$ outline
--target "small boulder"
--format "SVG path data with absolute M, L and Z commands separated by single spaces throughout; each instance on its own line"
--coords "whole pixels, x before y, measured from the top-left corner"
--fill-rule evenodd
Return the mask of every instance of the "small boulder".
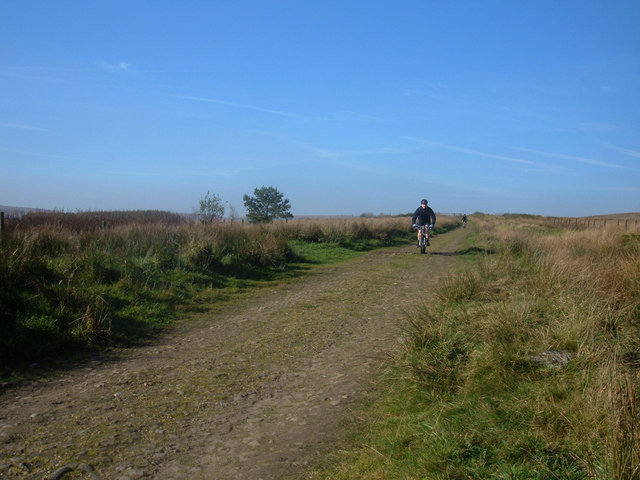
M 559 350 L 557 351 L 547 351 L 536 353 L 531 356 L 531 361 L 543 367 L 555 369 L 561 369 L 567 366 L 567 365 L 573 357 L 571 352 L 564 350 Z

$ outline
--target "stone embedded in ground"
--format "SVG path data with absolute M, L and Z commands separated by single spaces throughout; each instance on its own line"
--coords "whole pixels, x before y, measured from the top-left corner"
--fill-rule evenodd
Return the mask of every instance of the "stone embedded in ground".
M 572 353 L 563 349 L 558 351 L 546 351 L 537 353 L 531 356 L 531 360 L 535 363 L 541 366 L 550 368 L 559 369 L 566 367 L 569 362 L 573 357 Z

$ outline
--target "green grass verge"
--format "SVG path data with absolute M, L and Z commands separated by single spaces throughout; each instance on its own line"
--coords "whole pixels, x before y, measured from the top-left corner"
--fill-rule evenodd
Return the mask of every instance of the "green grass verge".
M 291 240 L 289 243 L 295 256 L 299 257 L 303 264 L 334 264 L 354 258 L 364 252 L 386 247 L 411 243 L 414 239 L 406 235 L 405 237 L 394 237 L 390 240 L 371 239 L 355 240 L 344 240 L 340 242 L 307 242 L 299 240 Z

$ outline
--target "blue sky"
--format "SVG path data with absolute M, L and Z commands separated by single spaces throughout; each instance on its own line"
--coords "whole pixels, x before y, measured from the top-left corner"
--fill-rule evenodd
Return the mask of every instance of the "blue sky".
M 290 200 L 293 215 L 349 215 L 410 212 L 426 197 L 437 212 L 523 213 L 570 216 L 640 211 L 640 1 L 348 1 L 57 1 L 3 0 L 0 11 L 0 205 L 59 209 L 68 211 L 156 209 L 191 213 L 208 190 L 217 194 L 240 215 L 245 213 L 242 196 L 261 186 L 275 186 Z

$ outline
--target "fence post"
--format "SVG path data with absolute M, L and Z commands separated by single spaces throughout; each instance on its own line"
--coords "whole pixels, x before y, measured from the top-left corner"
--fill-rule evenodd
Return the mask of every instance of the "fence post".
M 4 223 L 4 211 L 0 212 L 0 231 L 3 231 L 5 226 Z

